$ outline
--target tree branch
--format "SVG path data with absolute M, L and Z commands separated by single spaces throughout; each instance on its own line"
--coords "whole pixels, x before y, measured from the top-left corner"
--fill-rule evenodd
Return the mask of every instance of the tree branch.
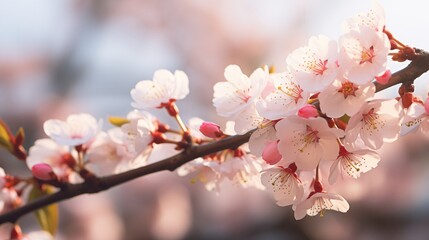
M 96 193 L 102 191 L 145 175 L 166 170 L 173 171 L 184 164 L 196 158 L 227 149 L 234 149 L 247 142 L 252 134 L 255 130 L 251 130 L 245 134 L 228 137 L 218 141 L 197 146 L 193 146 L 185 151 L 173 156 L 155 163 L 115 175 L 105 177 L 95 178 L 91 181 L 87 181 L 79 184 L 68 184 L 56 193 L 38 198 L 21 207 L 15 209 L 9 212 L 0 215 L 0 224 L 8 222 L 14 223 L 22 216 L 28 213 L 49 205 L 55 203 L 83 194 L 90 193 Z M 392 75 L 390 80 L 387 84 L 383 85 L 375 83 L 377 92 L 381 91 L 400 83 L 410 84 L 416 79 L 429 70 L 429 53 L 419 49 L 416 49 L 417 56 L 408 66 Z

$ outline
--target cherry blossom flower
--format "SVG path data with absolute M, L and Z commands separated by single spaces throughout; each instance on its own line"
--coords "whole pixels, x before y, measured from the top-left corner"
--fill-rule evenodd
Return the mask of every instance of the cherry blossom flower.
M 404 112 L 404 120 L 401 127 L 401 135 L 404 135 L 417 129 L 424 134 L 428 134 L 429 132 L 429 97 L 425 102 L 424 104 L 420 102 L 413 102 L 408 108 L 403 110 Z
M 124 142 L 127 147 L 127 150 L 132 154 L 137 155 L 145 151 L 154 140 L 153 133 L 157 132 L 158 126 L 158 120 L 154 116 L 147 112 L 139 111 L 132 111 L 127 117 L 131 121 L 121 126 L 123 132 Z
M 319 94 L 318 99 L 319 97 L 321 111 L 330 117 L 334 118 L 338 118 L 346 114 L 349 116 L 351 116 L 358 112 L 361 106 L 368 100 L 374 96 L 375 92 L 375 88 L 374 84 L 370 82 L 364 85 L 359 85 L 342 78 L 339 80 L 335 80 L 332 84 Z
M 353 83 L 364 85 L 373 80 L 377 76 L 383 75 L 386 70 L 386 66 L 390 49 L 390 44 L 389 40 L 385 34 L 377 31 L 366 26 L 362 26 L 357 30 L 353 30 L 341 37 L 339 42 L 340 46 L 339 62 L 341 70 L 344 72 L 346 78 Z
M 204 184 L 205 188 L 209 191 L 214 191 L 219 192 L 219 185 L 221 181 L 221 177 L 220 174 L 213 170 L 214 168 L 213 166 L 218 163 L 212 161 L 208 161 L 202 158 L 198 158 L 194 160 L 183 165 L 177 169 L 178 176 L 183 176 L 192 175 L 191 182 L 192 183 L 200 182 Z
M 124 132 L 119 128 L 113 128 L 107 132 L 100 132 L 97 136 L 95 140 L 87 150 L 87 154 L 88 164 L 85 166 L 97 175 L 103 176 L 120 173 L 132 169 L 142 166 L 146 164 L 145 160 L 147 157 L 148 152 L 144 152 L 136 157 L 134 153 L 129 152 L 127 146 L 124 142 Z
M 269 121 L 262 124 L 255 131 L 251 136 L 248 143 L 250 151 L 250 152 L 256 156 L 262 156 L 266 143 L 270 141 L 277 141 L 276 135 L 276 131 L 274 127 L 275 122 L 271 121 Z
M 338 175 L 344 171 L 351 177 L 355 178 L 359 177 L 361 173 L 365 173 L 374 168 L 375 168 L 380 160 L 380 156 L 375 151 L 362 149 L 363 150 L 348 151 L 344 146 L 340 146 L 339 156 L 337 158 L 333 163 L 330 169 L 330 174 L 328 179 L 330 184 L 334 184 L 336 182 Z
M 88 114 L 82 113 L 80 114 L 74 114 L 67 117 L 66 121 L 56 119 L 52 119 L 48 120 L 44 123 L 44 129 L 45 133 L 57 143 L 61 145 L 74 146 L 84 144 L 93 139 L 99 130 L 99 124 L 95 118 Z
M 273 77 L 274 91 L 270 93 L 263 99 L 257 102 L 257 109 L 260 115 L 266 118 L 271 120 L 275 120 L 289 116 L 295 114 L 297 110 L 305 104 L 309 96 L 309 93 L 303 90 L 293 79 L 293 75 L 288 70 L 286 72 L 279 74 L 275 77 Z
M 392 142 L 398 139 L 402 120 L 400 117 L 400 107 L 398 102 L 394 99 L 392 100 L 376 100 L 365 103 L 355 115 L 351 117 L 346 128 L 346 134 L 345 141 L 349 143 L 354 143 L 359 135 L 364 144 L 371 149 L 378 149 L 382 146 L 384 142 Z
M 136 84 L 135 88 L 131 90 L 131 96 L 133 99 L 132 106 L 138 109 L 156 108 L 161 107 L 163 103 L 166 104 L 170 102 L 170 100 L 177 100 L 185 98 L 189 93 L 189 83 L 187 75 L 182 71 L 176 70 L 174 74 L 167 70 L 163 69 L 155 72 L 154 75 L 153 80 L 147 80 L 141 81 Z
M 261 181 L 264 186 L 272 193 L 276 201 L 277 205 L 282 206 L 287 206 L 292 204 L 303 197 L 304 191 L 302 184 L 300 180 L 295 172 L 296 166 L 285 168 L 281 167 L 277 167 L 264 170 L 261 173 Z
M 385 24 L 385 14 L 384 10 L 378 2 L 378 1 L 374 0 L 373 2 L 372 0 L 372 5 L 371 9 L 367 12 L 360 13 L 355 16 L 350 18 L 344 23 L 342 28 L 344 32 L 349 32 L 349 31 L 358 29 L 362 26 L 366 26 L 380 32 L 384 30 Z
M 338 68 L 337 61 L 338 54 L 337 43 L 325 36 L 321 35 L 317 37 L 311 37 L 307 46 L 299 48 L 292 52 L 287 58 L 287 64 L 294 78 L 302 89 L 309 92 L 317 92 L 322 90 L 326 87 L 333 81 L 337 74 Z
M 332 210 L 341 212 L 346 213 L 349 209 L 349 205 L 347 201 L 343 197 L 338 194 L 325 192 L 312 192 L 308 198 L 302 202 L 296 205 L 294 215 L 296 220 L 302 219 L 307 215 L 314 216 L 320 213 L 321 216 L 323 216 L 325 210 Z
M 42 163 L 48 164 L 52 169 L 56 176 L 61 180 L 72 182 L 78 182 L 79 178 L 72 168 L 76 165 L 76 160 L 69 151 L 69 148 L 66 146 L 60 145 L 51 139 L 45 138 L 36 141 L 34 145 L 30 148 L 26 163 L 30 170 L 34 165 Z
M 268 73 L 260 68 L 256 69 L 249 77 L 242 73 L 241 68 L 233 64 L 226 67 L 224 75 L 227 81 L 225 82 L 219 82 L 214 85 L 214 94 L 213 103 L 216 109 L 217 113 L 221 116 L 234 118 L 243 112 L 247 107 L 254 105 L 256 100 L 259 98 L 267 83 Z
M 279 139 L 279 143 L 278 147 L 283 159 L 290 160 L 295 162 L 299 170 L 314 170 L 321 160 L 333 160 L 337 157 L 339 149 L 337 139 L 343 136 L 344 134 L 343 130 L 330 128 L 325 120 L 321 118 L 311 118 L 307 119 L 296 116 L 291 116 L 280 121 L 275 125 L 277 138 Z

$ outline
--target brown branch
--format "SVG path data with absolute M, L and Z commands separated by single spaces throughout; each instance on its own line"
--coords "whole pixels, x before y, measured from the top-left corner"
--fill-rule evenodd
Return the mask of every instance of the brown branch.
M 214 142 L 197 146 L 193 146 L 185 151 L 176 155 L 152 164 L 135 169 L 119 174 L 106 177 L 95 178 L 91 181 L 87 181 L 80 184 L 68 184 L 56 193 L 39 198 L 23 206 L 1 215 L 0 216 L 0 224 L 8 222 L 16 222 L 22 216 L 38 209 L 82 194 L 99 192 L 148 174 L 166 170 L 173 171 L 182 165 L 196 158 L 227 149 L 233 149 L 247 142 L 254 130 L 245 134 L 233 136 Z M 429 53 L 422 50 L 416 49 L 417 56 L 407 67 L 393 74 L 388 84 L 383 85 L 376 83 L 376 91 L 378 92 L 400 83 L 410 84 L 416 79 L 429 70 Z
M 59 191 L 53 194 L 41 197 L 32 201 L 25 205 L 4 214 L 0 215 L 0 224 L 8 222 L 14 223 L 22 216 L 28 213 L 49 205 L 55 203 L 86 193 L 96 193 L 102 191 L 145 175 L 166 170 L 173 171 L 182 165 L 196 158 L 227 149 L 234 149 L 247 142 L 254 131 L 253 129 L 245 134 L 228 137 L 218 141 L 197 146 L 193 146 L 183 152 L 158 162 L 122 173 L 106 177 L 95 178 L 91 181 L 87 181 L 79 184 L 68 184 Z

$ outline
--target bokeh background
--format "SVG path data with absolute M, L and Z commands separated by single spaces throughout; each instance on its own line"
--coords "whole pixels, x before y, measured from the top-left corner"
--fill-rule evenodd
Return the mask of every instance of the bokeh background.
M 229 64 L 239 64 L 247 75 L 260 66 L 273 64 L 280 70 L 284 69 L 286 56 L 294 49 L 307 43 L 307 39 L 312 35 L 323 34 L 335 39 L 340 35 L 342 22 L 348 17 L 370 8 L 372 1 L 334 0 L 270 0 L 266 1 L 246 0 L 222 0 L 212 1 L 190 0 L 175 1 L 171 0 L 37 0 L 0 0 L 0 116 L 15 130 L 21 125 L 27 130 L 26 148 L 30 147 L 35 139 L 43 137 L 42 123 L 49 118 L 63 118 L 70 113 L 87 112 L 104 119 L 112 115 L 126 115 L 131 109 L 129 92 L 139 80 L 151 79 L 154 71 L 161 68 L 185 70 L 190 79 L 191 94 L 178 104 L 185 120 L 195 116 L 222 123 L 226 120 L 217 117 L 211 103 L 212 87 L 215 82 L 223 80 L 223 69 Z M 413 134 L 382 148 L 383 159 L 379 167 L 355 181 L 348 181 L 337 188 L 352 205 L 348 214 L 329 213 L 324 216 L 295 221 L 290 207 L 279 208 L 266 192 L 223 185 L 220 194 L 208 192 L 200 184 L 190 184 L 188 178 L 180 178 L 174 173 L 158 173 L 128 183 L 104 193 L 79 197 L 60 204 L 61 211 L 60 227 L 57 239 L 95 240 L 140 239 L 364 239 L 427 239 L 429 230 L 429 137 Z M 429 50 L 428 2 L 416 0 L 379 0 L 386 12 L 387 26 L 396 37 L 409 45 Z M 0 165 L 10 173 L 25 176 L 30 174 L 24 164 L 13 160 L 5 151 L 0 150 Z M 424 98 L 428 92 L 429 76 L 423 75 L 416 83 L 416 93 Z M 37 228 L 34 218 L 30 214 L 21 220 L 26 232 Z M 407 65 L 393 63 L 389 65 L 393 71 Z M 381 96 L 395 97 L 396 87 Z M 155 113 L 162 120 L 166 115 Z

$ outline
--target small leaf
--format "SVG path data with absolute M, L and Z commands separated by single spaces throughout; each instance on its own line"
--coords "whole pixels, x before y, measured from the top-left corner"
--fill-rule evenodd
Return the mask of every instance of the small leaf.
M 1 146 L 5 147 L 8 151 L 12 152 L 13 150 L 13 145 L 11 141 L 11 134 L 9 129 L 5 123 L 0 119 L 0 146 Z
M 22 145 L 25 138 L 25 133 L 23 128 L 21 127 L 20 127 L 17 132 L 15 136 L 15 145 L 19 146 Z
M 42 229 L 54 235 L 58 227 L 58 222 L 59 218 L 58 213 L 58 204 L 54 204 L 50 205 L 35 211 L 35 214 L 38 221 Z M 49 186 L 44 185 L 46 186 L 43 186 L 43 190 L 38 186 L 34 186 L 30 192 L 29 197 L 29 201 L 31 201 L 46 195 L 52 194 L 54 192 L 54 188 Z
M 108 118 L 108 120 L 111 124 L 115 126 L 120 127 L 124 124 L 129 123 L 129 120 L 125 118 L 121 117 L 112 116 Z

